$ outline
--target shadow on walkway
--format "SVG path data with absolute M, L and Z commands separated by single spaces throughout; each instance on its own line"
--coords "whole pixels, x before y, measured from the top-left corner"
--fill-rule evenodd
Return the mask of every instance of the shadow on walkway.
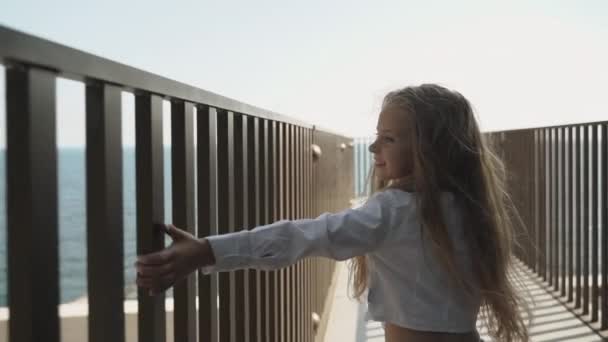
M 571 341 L 582 342 L 603 341 L 601 337 L 592 330 L 548 293 L 544 289 L 531 272 L 519 265 L 520 269 L 525 277 L 522 284 L 528 287 L 529 293 L 533 296 L 534 302 L 530 304 L 533 320 L 529 328 L 531 342 L 554 342 Z M 348 281 L 348 268 L 345 262 L 341 262 L 336 270 L 340 272 L 337 277 L 336 290 L 325 341 L 330 342 L 384 342 L 384 332 L 381 322 L 365 321 L 366 304 L 347 299 L 346 292 Z M 478 322 L 478 329 L 484 341 L 492 341 L 487 335 L 487 330 L 483 322 Z M 336 336 L 342 337 L 337 341 Z

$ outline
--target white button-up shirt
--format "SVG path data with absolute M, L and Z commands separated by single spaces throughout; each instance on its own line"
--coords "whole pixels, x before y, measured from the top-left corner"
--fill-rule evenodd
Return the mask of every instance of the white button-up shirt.
M 303 258 L 315 256 L 343 260 L 366 254 L 369 266 L 367 319 L 390 323 L 416 330 L 446 332 L 468 332 L 474 330 L 480 303 L 478 291 L 472 294 L 457 286 L 452 286 L 448 275 L 443 269 L 432 251 L 431 242 L 427 234 L 422 234 L 420 221 L 416 211 L 415 193 L 394 189 L 387 189 L 374 194 L 362 206 L 345 210 L 338 213 L 325 213 L 314 219 L 284 220 L 252 229 L 207 237 L 217 263 L 201 268 L 204 274 L 248 268 L 271 270 L 288 266 Z M 457 268 L 460 274 L 472 283 L 472 266 L 469 250 L 465 243 L 461 211 L 454 193 L 442 192 L 441 197 L 442 214 L 454 247 Z

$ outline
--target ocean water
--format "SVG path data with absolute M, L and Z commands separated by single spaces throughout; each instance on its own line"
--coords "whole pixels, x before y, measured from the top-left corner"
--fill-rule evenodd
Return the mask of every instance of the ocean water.
M 87 295 L 86 269 L 86 228 L 85 163 L 85 148 L 62 148 L 58 150 L 59 232 L 60 303 L 66 303 Z M 124 257 L 125 293 L 127 298 L 134 298 L 134 284 L 135 274 L 133 264 L 135 260 L 136 247 L 135 156 L 133 147 L 123 147 L 123 158 Z M 0 306 L 7 306 L 7 277 L 6 250 L 7 246 L 6 233 L 6 190 L 5 185 L 6 150 L 0 150 L 0 157 Z M 165 147 L 164 158 L 165 186 L 165 222 L 171 222 L 172 218 L 170 177 L 171 173 L 171 156 L 170 147 Z M 171 240 L 167 237 L 164 245 L 170 244 Z M 168 290 L 167 295 L 171 296 L 172 292 Z

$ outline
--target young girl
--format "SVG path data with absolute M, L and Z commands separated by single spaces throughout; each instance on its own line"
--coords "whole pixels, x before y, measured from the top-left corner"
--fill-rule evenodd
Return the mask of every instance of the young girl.
M 175 242 L 162 251 L 139 257 L 137 263 L 137 284 L 154 294 L 164 290 L 200 267 L 204 274 L 246 268 L 269 270 L 288 266 L 305 257 L 319 256 L 340 260 L 353 258 L 352 277 L 356 298 L 368 290 L 369 316 L 374 320 L 384 322 L 386 342 L 417 341 L 480 341 L 475 324 L 480 309 L 492 338 L 502 341 L 528 341 L 528 333 L 518 307 L 522 302 L 509 279 L 512 263 L 513 229 L 509 217 L 512 206 L 504 187 L 505 169 L 480 131 L 469 102 L 460 94 L 437 85 L 427 84 L 391 92 L 384 99 L 377 126 L 377 138 L 370 148 L 375 160 L 374 177 L 382 186 L 360 207 L 336 213 L 325 213 L 314 219 L 284 220 L 250 230 L 198 239 L 172 225 L 161 225 Z

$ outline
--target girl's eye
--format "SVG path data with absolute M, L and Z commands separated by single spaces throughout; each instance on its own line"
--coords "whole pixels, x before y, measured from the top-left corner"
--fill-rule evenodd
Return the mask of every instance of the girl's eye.
M 384 136 L 376 134 L 377 138 L 378 139 L 384 141 L 393 142 L 394 140 L 393 138 L 386 136 Z

